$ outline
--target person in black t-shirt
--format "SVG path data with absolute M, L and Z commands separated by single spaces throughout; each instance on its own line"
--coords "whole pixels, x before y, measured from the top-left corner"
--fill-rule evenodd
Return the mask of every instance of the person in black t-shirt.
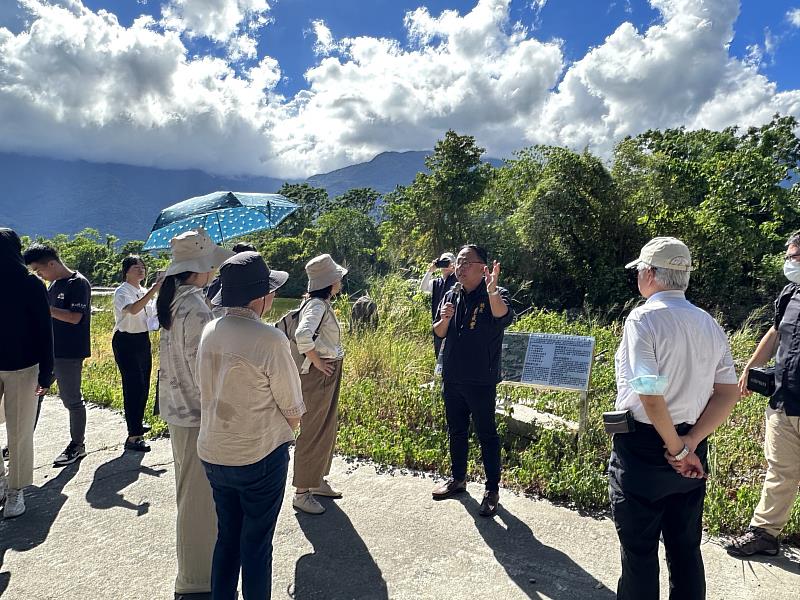
M 55 363 L 54 370 L 62 402 L 69 412 L 71 441 L 63 452 L 54 461 L 54 466 L 67 466 L 86 456 L 85 446 L 86 410 L 81 391 L 81 383 L 83 362 L 90 354 L 91 284 L 80 272 L 71 270 L 64 265 L 53 247 L 42 244 L 32 244 L 23 255 L 24 261 L 39 277 L 50 282 L 48 292 L 53 331 Z

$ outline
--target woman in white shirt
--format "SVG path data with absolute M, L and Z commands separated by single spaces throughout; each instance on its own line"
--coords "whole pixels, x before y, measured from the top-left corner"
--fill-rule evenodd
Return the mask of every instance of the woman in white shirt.
M 156 316 L 155 304 L 153 298 L 161 286 L 164 277 L 159 277 L 149 290 L 141 286 L 146 276 L 146 267 L 140 256 L 132 255 L 125 258 L 122 263 L 123 282 L 114 292 L 114 309 L 115 323 L 112 344 L 113 353 L 122 378 L 124 410 L 128 433 L 128 437 L 124 445 L 125 449 L 147 453 L 151 447 L 144 441 L 143 436 L 146 432 L 143 419 L 148 396 L 152 366 L 151 348 L 149 330 L 157 326 L 154 320 Z
M 296 442 L 293 484 L 297 490 L 292 505 L 299 510 L 312 514 L 321 514 L 326 510 L 313 495 L 340 498 L 342 493 L 332 488 L 324 478 L 329 474 L 337 433 L 337 409 L 344 353 L 340 329 L 331 305 L 331 298 L 341 291 L 343 277 L 348 270 L 335 263 L 329 254 L 324 254 L 309 261 L 305 267 L 308 278 L 308 298 L 302 306 L 295 335 L 298 351 L 306 357 L 301 367 L 300 376 L 306 412 L 301 419 L 301 432 Z

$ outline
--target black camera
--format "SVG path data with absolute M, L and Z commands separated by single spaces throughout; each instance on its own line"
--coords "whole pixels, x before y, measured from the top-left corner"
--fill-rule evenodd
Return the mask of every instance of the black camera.
M 451 262 L 449 259 L 445 258 L 446 259 L 439 259 L 435 262 L 435 266 L 438 268 L 446 268 L 450 266 Z
M 774 392 L 776 387 L 774 367 L 765 367 L 761 368 L 751 368 L 748 373 L 747 384 L 746 386 L 748 390 L 770 397 Z

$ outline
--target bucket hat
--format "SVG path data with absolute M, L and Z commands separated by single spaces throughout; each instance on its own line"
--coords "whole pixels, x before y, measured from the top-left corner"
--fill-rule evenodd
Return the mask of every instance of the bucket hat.
M 323 254 L 312 259 L 306 264 L 305 268 L 308 279 L 308 291 L 310 292 L 323 289 L 342 279 L 347 274 L 348 270 L 335 262 L 329 254 Z
M 219 268 L 224 261 L 233 256 L 233 252 L 217 245 L 202 227 L 195 230 L 190 230 L 173 237 L 170 241 L 172 260 L 165 272 L 166 275 L 173 275 L 184 272 L 205 273 Z
M 224 262 L 220 268 L 220 278 L 221 286 L 220 290 L 211 301 L 214 306 L 231 307 L 244 306 L 253 300 L 264 296 L 276 290 L 286 282 L 289 276 L 285 271 L 270 270 L 263 258 L 258 252 L 246 251 L 235 255 Z

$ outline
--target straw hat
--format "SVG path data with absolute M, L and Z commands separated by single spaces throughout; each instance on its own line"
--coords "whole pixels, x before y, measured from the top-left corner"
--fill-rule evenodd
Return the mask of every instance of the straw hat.
M 191 230 L 180 234 L 170 240 L 172 255 L 172 261 L 164 274 L 173 275 L 184 272 L 205 273 L 219 268 L 224 261 L 235 254 L 234 253 L 215 244 L 206 231 L 202 227 L 195 231 Z
M 312 259 L 306 264 L 305 268 L 308 278 L 308 291 L 311 292 L 317 290 L 323 289 L 342 279 L 347 274 L 348 270 L 335 262 L 329 254 L 323 254 Z

